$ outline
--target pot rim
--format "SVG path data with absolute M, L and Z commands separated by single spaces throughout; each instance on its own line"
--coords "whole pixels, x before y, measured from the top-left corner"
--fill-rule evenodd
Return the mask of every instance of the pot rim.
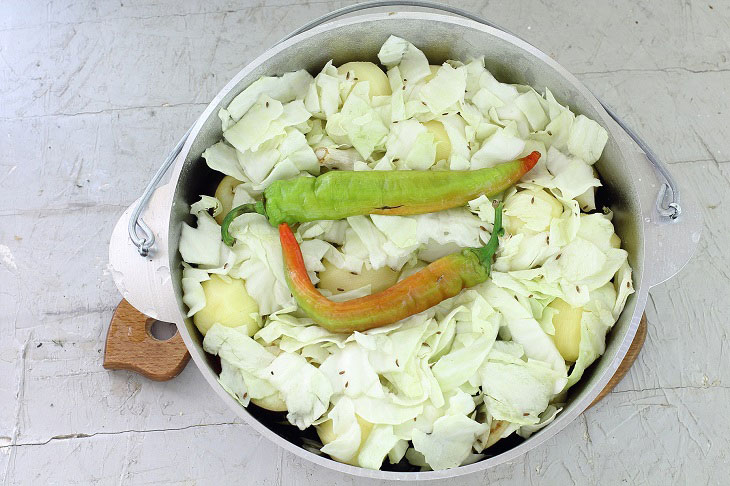
M 355 476 L 379 479 L 410 481 L 452 478 L 484 470 L 515 459 L 553 437 L 586 409 L 608 382 L 623 359 L 633 339 L 646 303 L 649 285 L 642 284 L 636 291 L 634 310 L 629 327 L 609 366 L 604 371 L 591 390 L 572 406 L 572 410 L 560 413 L 552 423 L 522 443 L 495 456 L 467 465 L 445 470 L 418 472 L 401 472 L 366 469 L 341 463 L 313 453 L 284 439 L 260 422 L 226 392 L 217 381 L 217 377 L 208 367 L 204 351 L 191 337 L 184 322 L 184 314 L 180 314 L 177 324 L 181 335 L 195 363 L 208 383 L 232 410 L 250 426 L 277 445 L 302 458 L 329 469 Z M 177 159 L 170 179 L 171 183 L 176 183 L 193 144 L 210 115 L 219 109 L 221 101 L 252 71 L 274 56 L 303 40 L 327 31 L 354 24 L 396 18 L 453 24 L 465 28 L 480 30 L 510 43 L 547 65 L 568 81 L 579 95 L 589 102 L 600 116 L 602 124 L 618 143 L 620 152 L 630 159 L 632 155 L 626 134 L 619 129 L 592 93 L 573 75 L 542 51 L 515 36 L 495 28 L 464 18 L 427 12 L 387 12 L 360 15 L 334 20 L 292 37 L 270 48 L 250 62 L 229 81 L 211 101 L 194 124 L 190 134 Z M 172 265 L 177 248 L 171 248 L 168 256 Z M 632 183 L 631 196 L 638 199 L 637 186 Z M 168 235 L 178 230 L 170 227 Z M 640 244 L 640 252 L 644 253 L 644 245 Z M 635 273 L 644 269 L 634 268 Z

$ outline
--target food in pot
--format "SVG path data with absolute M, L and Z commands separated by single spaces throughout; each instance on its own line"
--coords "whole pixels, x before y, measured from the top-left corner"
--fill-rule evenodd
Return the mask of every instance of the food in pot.
M 183 299 L 194 321 L 199 313 L 215 321 L 204 334 L 203 349 L 221 359 L 220 384 L 243 406 L 256 405 L 278 411 L 298 429 L 316 428 L 322 440 L 321 453 L 341 462 L 374 469 L 401 462 L 422 469 L 453 468 L 490 455 L 490 445 L 515 433 L 525 438 L 551 422 L 560 411 L 567 391 L 605 350 L 605 336 L 619 316 L 633 287 L 627 254 L 613 228 L 611 210 L 597 205 L 595 190 L 602 184 L 592 166 L 601 156 L 608 134 L 599 124 L 559 103 L 547 88 L 542 95 L 529 86 L 503 83 L 494 78 L 480 58 L 449 61 L 435 68 L 415 45 L 394 36 L 385 41 L 378 57 L 382 74 L 358 63 L 338 67 L 329 62 L 315 77 L 303 70 L 257 79 L 220 112 L 224 139 L 204 152 L 205 163 L 223 176 L 217 199 L 205 194 L 190 207 L 197 224 L 183 226 L 179 246 L 183 261 Z M 337 213 L 363 196 L 348 185 L 333 189 L 328 203 L 287 205 L 286 215 L 297 214 L 285 231 L 285 252 L 274 223 L 281 214 L 244 213 L 229 219 L 230 248 L 221 239 L 221 224 L 229 209 L 247 205 L 269 213 L 268 188 L 310 183 L 330 174 L 356 175 L 387 172 L 417 177 L 497 168 L 535 152 L 541 154 L 535 166 L 512 186 L 489 196 L 468 194 L 445 209 L 434 205 L 425 214 L 371 214 L 376 204 L 358 202 L 353 214 Z M 457 291 L 423 311 L 375 329 L 348 332 L 317 325 L 287 286 L 286 259 L 301 252 L 295 275 L 329 301 L 345 304 L 403 286 L 431 292 L 437 285 L 412 286 L 414 275 L 469 248 L 483 248 L 498 241 L 488 279 Z M 225 294 L 210 295 L 210 281 L 225 278 L 239 280 L 257 307 L 244 309 L 259 328 L 236 326 L 218 309 Z M 391 312 L 390 301 L 377 300 L 370 311 L 359 314 L 364 320 Z M 504 234 L 499 236 L 494 200 L 502 204 Z M 417 195 L 430 198 L 439 188 L 426 187 Z
M 243 280 L 214 274 L 201 283 L 206 303 L 204 307 L 193 316 L 193 322 L 201 333 L 205 335 L 212 325 L 217 323 L 229 327 L 245 327 L 249 336 L 254 334 L 260 327 L 260 321 L 257 302 L 247 293 Z
M 375 64 L 371 62 L 348 62 L 338 67 L 337 71 L 340 76 L 344 75 L 346 80 L 352 79 L 356 82 L 367 82 L 369 85 L 369 95 L 371 99 L 376 96 L 384 96 L 391 95 L 391 90 L 388 78 L 384 71 Z
M 331 294 L 338 294 L 356 290 L 369 285 L 372 293 L 380 292 L 392 286 L 398 281 L 399 273 L 386 266 L 376 269 L 364 267 L 360 272 L 354 272 L 339 268 L 325 259 L 322 261 L 323 269 L 317 273 L 319 280 L 317 287 L 325 290 Z
M 217 187 L 214 196 L 221 203 L 221 211 L 214 217 L 219 224 L 222 224 L 226 215 L 230 213 L 235 195 L 236 187 L 242 182 L 230 176 L 225 176 L 221 181 Z
M 240 205 L 229 212 L 222 222 L 222 239 L 229 247 L 234 241 L 230 235 L 228 229 L 233 220 L 243 214 L 254 212 L 264 215 L 272 225 L 323 220 L 344 219 L 351 216 L 367 214 L 392 215 L 408 215 L 428 213 L 465 205 L 469 201 L 483 195 L 490 197 L 500 193 L 518 181 L 535 166 L 540 156 L 539 152 L 535 151 L 523 158 L 494 167 L 471 171 L 370 171 L 364 172 L 344 171 L 332 171 L 317 177 L 302 177 L 275 181 L 266 188 L 261 201 Z
M 345 332 L 364 331 L 396 322 L 430 308 L 444 300 L 456 296 L 464 289 L 484 282 L 490 274 L 491 264 L 499 244 L 498 237 L 504 234 L 502 226 L 502 203 L 497 206 L 492 234 L 486 245 L 480 248 L 470 248 L 442 257 L 393 286 L 374 294 L 342 302 L 333 302 L 322 295 L 313 285 L 307 273 L 300 247 L 290 227 L 283 222 L 279 226 L 287 282 L 298 304 L 316 324 L 332 332 Z

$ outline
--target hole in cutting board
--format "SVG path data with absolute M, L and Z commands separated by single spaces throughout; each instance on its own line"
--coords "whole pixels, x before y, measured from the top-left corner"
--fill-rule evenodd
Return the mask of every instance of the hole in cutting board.
M 177 332 L 177 328 L 175 324 L 167 322 L 160 321 L 151 318 L 147 320 L 146 325 L 147 333 L 153 338 L 159 341 L 166 341 L 172 338 Z

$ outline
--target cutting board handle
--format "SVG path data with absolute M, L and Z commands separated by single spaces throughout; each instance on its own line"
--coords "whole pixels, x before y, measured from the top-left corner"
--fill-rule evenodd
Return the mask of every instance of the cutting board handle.
M 172 379 L 182 371 L 190 359 L 190 355 L 178 330 L 168 340 L 160 340 L 152 335 L 151 330 L 156 320 L 140 312 L 123 299 L 116 308 L 110 323 L 106 338 L 103 366 L 107 369 L 119 369 L 135 371 L 150 379 L 157 381 L 164 381 Z

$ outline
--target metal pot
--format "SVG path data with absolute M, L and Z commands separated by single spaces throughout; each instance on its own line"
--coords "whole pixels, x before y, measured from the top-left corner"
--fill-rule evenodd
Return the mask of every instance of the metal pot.
M 353 475 L 383 479 L 418 480 L 453 477 L 485 469 L 513 459 L 549 439 L 583 412 L 613 375 L 631 343 L 645 307 L 649 289 L 676 274 L 690 258 L 700 238 L 701 218 L 695 199 L 683 194 L 681 216 L 677 218 L 679 205 L 668 207 L 664 198 L 672 195 L 678 204 L 679 187 L 671 181 L 671 195 L 663 194 L 668 186 L 659 174 L 670 177 L 664 168 L 651 165 L 645 153 L 652 155 L 646 146 L 643 153 L 589 91 L 576 78 L 542 52 L 522 40 L 460 10 L 471 19 L 421 12 L 393 12 L 356 16 L 309 28 L 277 44 L 246 66 L 214 98 L 172 154 L 173 171 L 169 182 L 151 193 L 151 197 L 138 200 L 121 216 L 111 238 L 110 257 L 114 279 L 123 297 L 143 313 L 161 320 L 175 323 L 195 363 L 212 388 L 247 424 L 281 447 L 319 465 Z M 217 382 L 217 361 L 202 350 L 202 337 L 186 314 L 181 287 L 181 261 L 178 246 L 182 221 L 192 222 L 188 207 L 200 194 L 211 193 L 220 178 L 200 159 L 203 151 L 223 136 L 217 112 L 256 78 L 304 68 L 315 74 L 330 58 L 337 64 L 355 60 L 377 60 L 378 49 L 392 32 L 416 44 L 434 64 L 450 59 L 466 60 L 484 54 L 488 68 L 502 81 L 532 85 L 539 91 L 548 86 L 557 99 L 608 128 L 609 139 L 602 157 L 596 166 L 611 195 L 615 225 L 634 271 L 635 292 L 628 301 L 625 310 L 608 336 L 605 354 L 587 371 L 580 383 L 570 390 L 566 406 L 553 423 L 526 440 L 494 456 L 466 466 L 444 471 L 424 472 L 373 471 L 339 463 L 304 449 L 302 433 L 292 427 L 280 426 L 281 417 L 256 409 L 242 408 Z M 150 191 L 165 170 L 164 166 L 149 187 Z M 423 6 L 422 1 L 405 4 Z M 354 11 L 361 7 L 351 7 L 342 10 Z M 140 212 L 144 222 L 136 223 Z M 146 236 L 137 236 L 140 227 Z M 131 226 L 133 239 L 127 234 Z M 132 240 L 141 245 L 140 252 Z

